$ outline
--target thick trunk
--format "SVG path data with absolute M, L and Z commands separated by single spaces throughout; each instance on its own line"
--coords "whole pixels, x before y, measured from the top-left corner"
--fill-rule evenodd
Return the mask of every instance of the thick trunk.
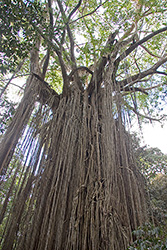
M 146 217 L 146 208 L 144 187 L 142 178 L 135 165 L 128 137 L 121 122 L 121 117 L 116 121 L 112 115 L 113 109 L 113 98 L 111 85 L 107 84 L 105 89 L 97 94 L 92 94 L 91 101 L 85 91 L 84 95 L 77 91 L 70 97 L 61 99 L 59 106 L 55 114 L 49 120 L 45 118 L 46 109 L 41 109 L 38 115 L 38 134 L 33 132 L 32 136 L 34 141 L 35 149 L 29 155 L 29 159 L 33 158 L 35 161 L 27 160 L 27 170 L 29 174 L 25 173 L 17 193 L 5 232 L 5 236 L 2 242 L 2 250 L 12 250 L 14 245 L 16 250 L 57 250 L 68 249 L 95 250 L 99 249 L 120 250 L 126 249 L 132 238 L 131 232 L 145 221 Z M 26 152 L 30 151 L 33 146 L 30 144 Z

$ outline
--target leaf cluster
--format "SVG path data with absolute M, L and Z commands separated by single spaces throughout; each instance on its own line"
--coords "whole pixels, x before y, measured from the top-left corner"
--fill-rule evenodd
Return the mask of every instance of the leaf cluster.
M 39 36 L 35 27 L 37 27 L 41 24 L 44 17 L 44 12 L 42 15 L 42 9 L 41 4 L 37 1 L 25 1 L 17 0 L 19 1 L 11 0 L 4 0 L 2 5 L 0 7 L 0 52 L 1 50 L 0 59 L 0 69 L 2 73 L 6 75 L 7 71 L 13 72 L 15 68 L 21 59 L 26 58 L 29 54 L 29 52 L 34 44 L 34 42 L 37 38 Z
M 159 250 L 163 250 L 167 249 L 167 230 L 165 233 L 164 231 L 164 227 L 156 227 L 153 225 L 149 223 L 146 223 L 146 224 L 134 231 L 133 234 L 136 239 L 132 245 L 128 247 L 128 250 L 136 250 L 138 249 L 143 250 L 154 249 Z

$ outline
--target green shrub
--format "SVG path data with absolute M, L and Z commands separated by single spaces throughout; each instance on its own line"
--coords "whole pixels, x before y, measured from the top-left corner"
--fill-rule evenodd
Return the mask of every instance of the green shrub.
M 132 245 L 128 247 L 128 250 L 138 250 L 136 249 L 145 250 L 152 250 L 154 249 L 159 250 L 163 250 L 167 249 L 167 231 L 165 227 L 166 226 L 163 226 L 157 227 L 149 223 L 146 223 L 146 224 L 139 228 L 133 232 L 134 239 L 135 239 Z

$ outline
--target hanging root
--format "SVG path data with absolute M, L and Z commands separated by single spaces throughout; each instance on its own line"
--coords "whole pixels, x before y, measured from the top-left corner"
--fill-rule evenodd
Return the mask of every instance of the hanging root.
M 124 250 L 132 240 L 132 231 L 146 220 L 146 207 L 144 186 L 142 177 L 136 167 L 128 136 L 124 128 L 120 115 L 116 121 L 112 114 L 113 110 L 112 89 L 110 84 L 101 93 L 91 95 L 91 101 L 86 93 L 82 96 L 79 91 L 67 98 L 62 98 L 54 115 L 48 106 L 37 105 L 34 112 L 16 149 L 13 158 L 10 163 L 6 174 L 11 186 L 8 190 L 3 205 L 2 223 L 3 233 L 1 243 L 1 250 L 10 250 L 14 248 L 18 250 L 48 250 L 52 249 L 59 250 L 65 249 L 96 250 L 100 249 L 119 250 Z M 5 182 L 2 181 L 2 187 L 5 191 Z

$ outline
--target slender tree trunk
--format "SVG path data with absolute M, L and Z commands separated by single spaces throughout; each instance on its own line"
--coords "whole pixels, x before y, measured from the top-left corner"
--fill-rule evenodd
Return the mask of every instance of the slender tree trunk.
M 24 129 L 28 122 L 31 114 L 34 107 L 35 102 L 37 99 L 37 91 L 38 87 L 37 80 L 33 75 L 30 75 L 27 80 L 23 98 L 22 99 L 18 107 L 10 125 L 7 130 L 0 143 L 0 175 L 5 174 L 6 170 L 7 167 L 12 157 L 17 143 L 22 134 Z M 30 65 L 30 73 L 35 72 L 39 74 L 39 57 L 38 52 L 40 44 L 40 39 L 36 44 L 34 50 L 33 48 L 31 52 Z
M 27 85 L 26 90 L 21 102 L 18 107 L 14 117 L 13 118 L 11 123 L 2 139 L 0 146 L 0 174 L 4 174 L 9 163 L 13 155 L 14 150 L 18 141 L 21 136 L 24 129 L 24 128 L 29 120 L 31 114 L 36 100 L 36 93 L 35 88 L 36 80 L 34 77 L 30 76 L 27 82 Z M 30 100 L 29 96 L 33 97 Z

